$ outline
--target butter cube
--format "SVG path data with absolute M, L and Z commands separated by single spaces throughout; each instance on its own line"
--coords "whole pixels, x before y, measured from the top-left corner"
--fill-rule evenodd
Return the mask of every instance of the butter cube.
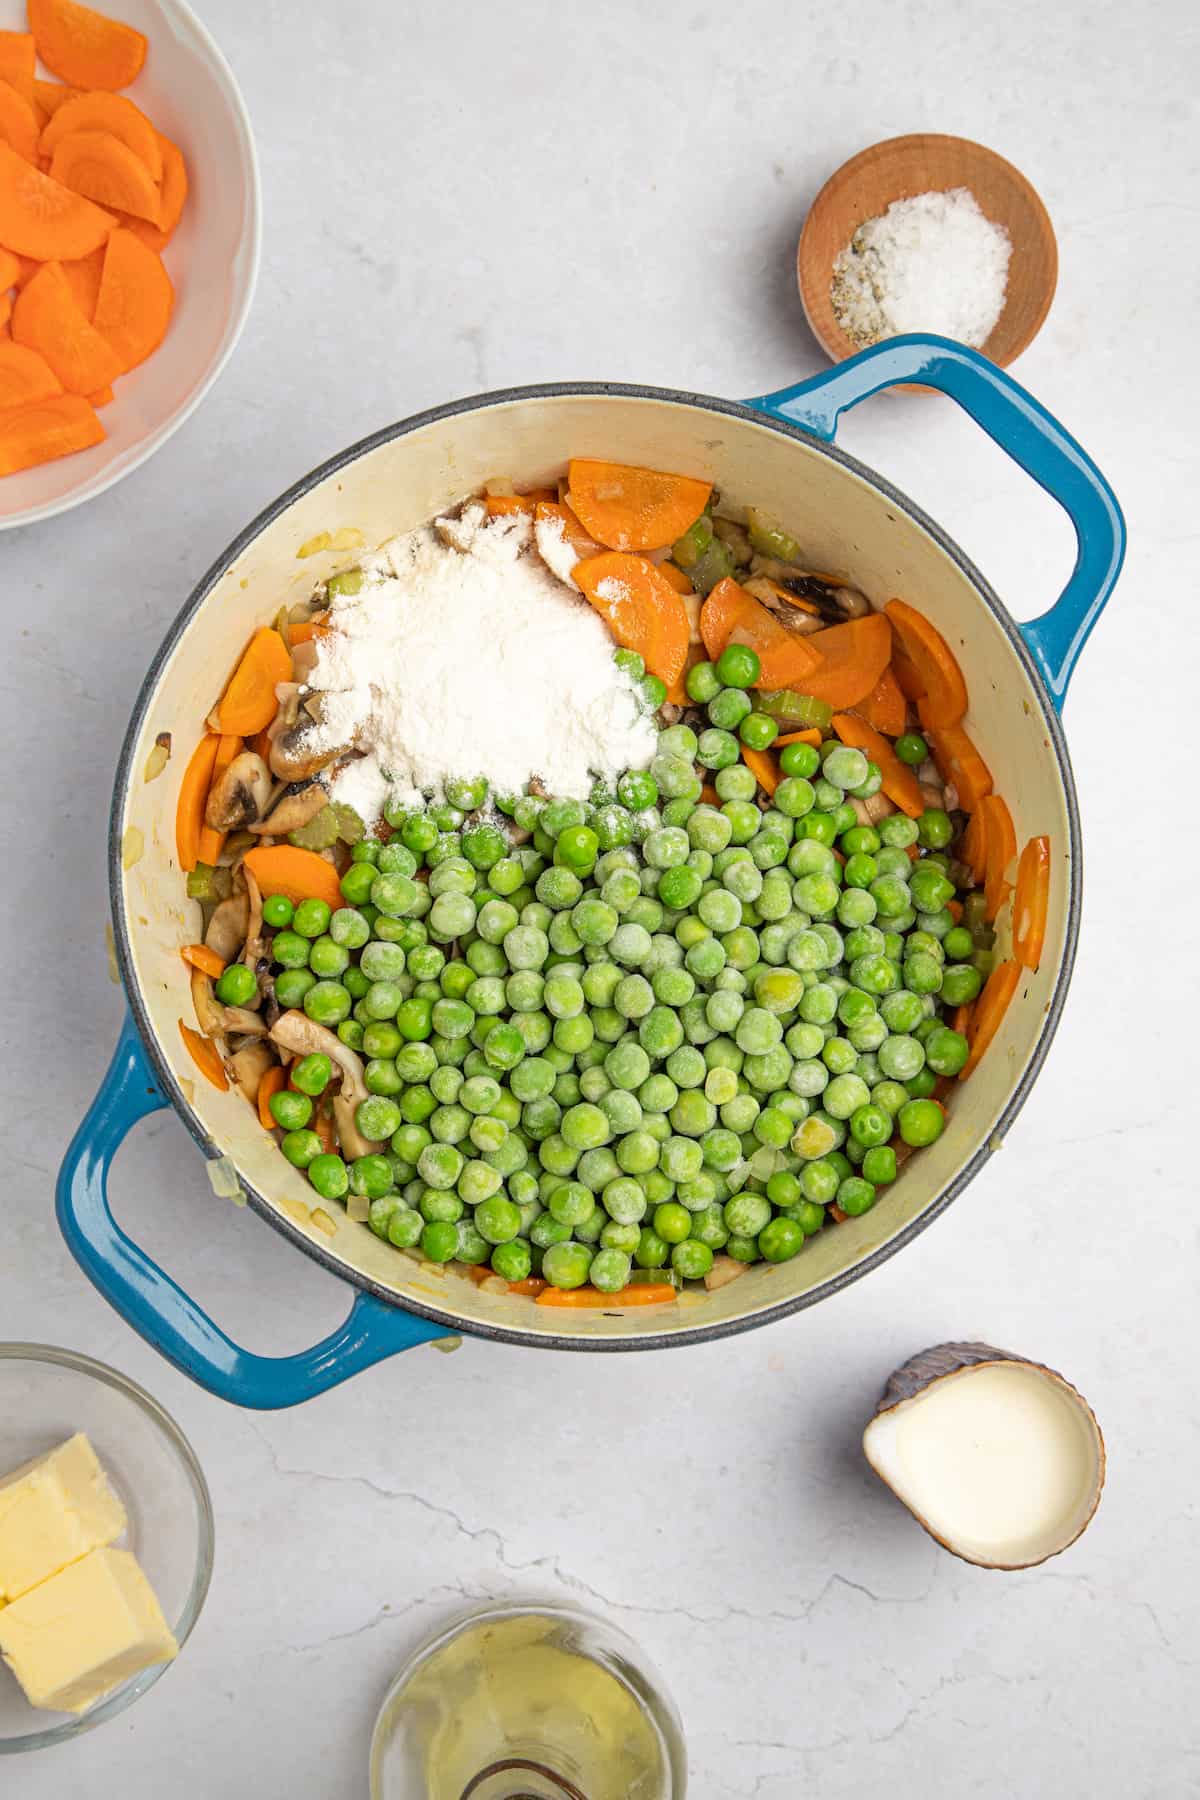
M 58 1447 L 0 1479 L 0 1600 L 12 1601 L 94 1549 L 111 1544 L 126 1528 L 127 1520 L 122 1504 L 109 1485 L 88 1438 L 79 1432 Z
M 0 1610 L 0 1651 L 33 1706 L 79 1714 L 134 1675 L 152 1664 L 173 1660 L 179 1650 L 154 1593 L 135 1556 L 127 1551 L 104 1547 L 93 1551 Z

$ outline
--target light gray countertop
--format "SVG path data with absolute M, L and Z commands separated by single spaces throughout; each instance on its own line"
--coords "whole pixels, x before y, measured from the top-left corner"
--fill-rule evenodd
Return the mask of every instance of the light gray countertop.
M 261 284 L 244 341 L 210 399 L 150 464 L 84 510 L 0 540 L 5 606 L 7 991 L 3 1131 L 8 1189 L 0 1336 L 61 1342 L 112 1362 L 151 1388 L 189 1433 L 213 1487 L 219 1556 L 208 1607 L 179 1666 L 133 1711 L 73 1746 L 6 1765 L 0 1787 L 15 1800 L 191 1800 L 362 1795 L 373 1714 L 404 1651 L 456 1608 L 486 1596 L 562 1595 L 605 1612 L 637 1637 L 660 1667 L 684 1714 L 695 1800 L 1074 1796 L 1182 1800 L 1200 1786 L 1196 1383 L 1195 825 L 1197 410 L 1197 26 L 1182 0 L 1138 12 L 1109 0 L 788 8 L 775 4 L 456 7 L 208 1 L 201 8 L 242 82 L 263 159 L 266 233 Z M 1060 237 L 1062 280 L 1048 324 L 1015 372 L 1095 455 L 1125 505 L 1132 547 L 1121 589 L 1083 657 L 1066 712 L 1083 818 L 1087 901 L 1072 997 L 1048 1063 L 1006 1147 L 932 1231 L 841 1297 L 777 1326 L 673 1355 L 591 1359 L 468 1343 L 452 1357 L 417 1350 L 288 1415 L 250 1416 L 213 1401 L 154 1355 L 91 1291 L 64 1250 L 51 1215 L 53 1172 L 108 1060 L 123 1004 L 106 971 L 104 837 L 113 766 L 142 671 L 191 586 L 241 524 L 311 465 L 390 419 L 487 386 L 606 376 L 737 396 L 766 391 L 821 367 L 795 295 L 792 256 L 806 206 L 834 166 L 870 141 L 920 128 L 978 137 L 1015 161 L 1042 191 Z M 1092 1399 L 1109 1442 L 1108 1492 L 1087 1537 L 1043 1570 L 1002 1577 L 957 1564 L 925 1537 L 864 1468 L 857 1439 L 887 1371 L 916 1347 L 974 1335 L 1049 1361 Z M 216 1200 L 181 1124 L 160 1113 L 130 1139 L 113 1183 L 120 1219 L 233 1333 L 258 1350 L 296 1350 L 334 1326 L 349 1294 L 254 1218 Z M 842 440 L 942 521 L 1023 618 L 1049 605 L 1072 561 L 1067 522 L 949 403 L 905 395 L 861 408 Z

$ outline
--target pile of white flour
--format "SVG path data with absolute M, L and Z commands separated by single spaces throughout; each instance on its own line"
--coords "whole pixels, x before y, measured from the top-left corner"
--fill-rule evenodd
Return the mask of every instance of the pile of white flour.
M 331 783 L 335 799 L 352 806 L 369 826 L 377 820 L 386 800 L 416 804 L 423 790 L 440 793 L 446 779 L 485 776 L 495 791 L 519 791 L 535 775 L 555 796 L 585 798 L 595 778 L 647 765 L 654 753 L 656 734 L 628 676 L 613 662 L 614 645 L 602 620 L 578 593 L 567 588 L 532 548 L 529 520 L 517 515 L 488 521 L 482 506 L 470 505 L 446 529 L 457 547 L 450 547 L 432 527 L 422 527 L 363 560 L 366 579 L 359 594 L 332 599 L 332 633 L 322 637 L 309 684 L 325 695 L 318 740 L 324 747 L 353 744 L 365 754 L 344 766 Z

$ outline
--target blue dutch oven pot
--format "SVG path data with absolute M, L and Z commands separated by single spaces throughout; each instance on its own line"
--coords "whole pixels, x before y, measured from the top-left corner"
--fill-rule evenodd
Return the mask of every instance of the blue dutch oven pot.
M 114 789 L 109 847 L 114 936 L 130 1011 L 112 1063 L 60 1169 L 57 1201 L 60 1226 L 79 1265 L 120 1314 L 165 1356 L 215 1394 L 251 1408 L 292 1406 L 390 1355 L 451 1332 L 561 1349 L 624 1350 L 684 1345 L 738 1331 L 813 1305 L 897 1252 L 951 1203 L 1006 1135 L 1043 1062 L 1064 1004 L 1078 936 L 1081 873 L 1078 810 L 1059 713 L 1074 664 L 1116 582 L 1124 550 L 1124 526 L 1112 491 L 1087 455 L 1026 391 L 980 355 L 946 340 L 906 336 L 864 352 L 819 377 L 742 404 L 681 392 L 605 383 L 529 387 L 453 402 L 382 430 L 307 475 L 257 518 L 222 554 L 185 604 L 148 672 L 129 725 Z M 250 632 L 347 559 L 344 550 L 297 561 L 297 549 L 319 534 L 353 527 L 369 545 L 418 525 L 502 471 L 529 485 L 554 480 L 572 454 L 682 470 L 712 479 L 731 503 L 753 503 L 787 523 L 815 567 L 847 571 L 876 607 L 898 594 L 930 616 L 960 657 L 971 698 L 966 724 L 1013 812 L 1018 843 L 1045 832 L 1052 846 L 1049 922 L 1041 968 L 1025 975 L 995 1042 L 955 1098 L 943 1137 L 911 1162 L 869 1214 L 818 1234 L 791 1263 L 755 1266 L 726 1287 L 656 1308 L 565 1313 L 484 1289 L 394 1249 L 334 1205 L 321 1207 L 302 1176 L 283 1160 L 242 1093 L 219 1093 L 201 1078 L 182 1045 L 178 1021 L 193 1021 L 188 972 L 178 951 L 198 930 L 175 857 L 174 818 L 181 774 L 224 676 Z M 208 1158 L 229 1157 L 252 1211 L 355 1290 L 345 1324 L 304 1353 L 273 1359 L 239 1348 L 114 1221 L 105 1191 L 110 1163 L 125 1136 L 141 1117 L 170 1105 Z M 1079 543 L 1074 572 L 1045 616 L 1019 626 L 968 558 L 922 510 L 833 443 L 840 414 L 884 388 L 920 382 L 948 394 L 1069 513 Z M 174 750 L 159 779 L 142 779 L 149 750 L 166 731 Z M 143 855 L 125 870 L 120 849 L 129 829 L 142 833 Z M 998 920 L 1001 955 L 1012 933 L 1007 907 Z

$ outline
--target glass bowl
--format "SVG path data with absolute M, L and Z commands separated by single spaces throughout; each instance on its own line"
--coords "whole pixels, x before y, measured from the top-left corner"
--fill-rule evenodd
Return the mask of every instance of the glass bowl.
M 144 1390 L 114 1369 L 67 1350 L 29 1343 L 0 1344 L 0 1474 L 8 1472 L 80 1431 L 87 1435 L 128 1513 L 129 1527 L 120 1544 L 136 1553 L 182 1650 L 204 1604 L 212 1572 L 214 1529 L 210 1495 L 193 1451 L 173 1420 Z M 120 1714 L 157 1682 L 172 1664 L 148 1667 L 80 1716 L 31 1708 L 10 1672 L 0 1662 L 0 1755 L 32 1751 L 70 1740 Z

